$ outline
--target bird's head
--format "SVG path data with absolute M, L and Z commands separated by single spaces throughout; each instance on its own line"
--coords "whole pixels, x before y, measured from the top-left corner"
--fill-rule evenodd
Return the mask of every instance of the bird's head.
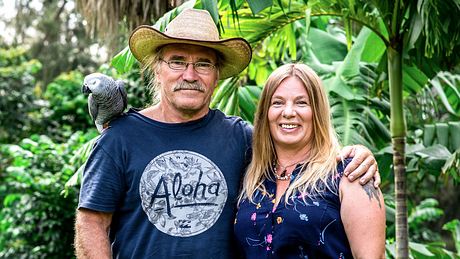
M 82 93 L 89 94 L 96 94 L 104 92 L 107 85 L 111 83 L 109 82 L 114 80 L 113 79 L 103 74 L 99 73 L 92 73 L 94 74 L 87 75 L 84 79 L 82 87 Z

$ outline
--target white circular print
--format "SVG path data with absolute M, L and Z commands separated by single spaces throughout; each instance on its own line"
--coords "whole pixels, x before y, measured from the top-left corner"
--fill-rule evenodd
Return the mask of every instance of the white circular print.
M 221 171 L 211 160 L 200 154 L 185 150 L 178 150 L 164 153 L 157 156 L 146 167 L 141 178 L 139 188 L 143 210 L 147 215 L 149 220 L 162 232 L 172 236 L 189 237 L 202 233 L 211 227 L 218 219 L 225 205 L 228 194 L 227 184 Z

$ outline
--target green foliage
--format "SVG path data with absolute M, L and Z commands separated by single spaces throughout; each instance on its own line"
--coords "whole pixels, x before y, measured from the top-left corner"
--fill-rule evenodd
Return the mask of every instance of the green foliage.
M 100 59 L 99 52 L 90 52 L 90 47 L 98 47 L 95 39 L 90 39 L 90 35 L 86 34 L 82 16 L 75 13 L 75 1 L 48 0 L 39 0 L 31 4 L 29 0 L 18 0 L 14 2 L 15 9 L 9 11 L 14 13 L 5 17 L 0 17 L 0 22 L 6 24 L 6 30 L 10 30 L 14 29 L 15 34 L 7 42 L 13 46 L 28 46 L 28 51 L 30 55 L 40 61 L 44 65 L 36 77 L 38 82 L 42 82 L 42 89 L 57 76 L 63 72 L 78 69 L 87 73 L 95 70 L 98 66 L 96 60 Z M 111 45 L 116 45 L 118 39 L 124 39 L 120 37 L 116 40 L 110 41 Z
M 65 184 L 65 188 L 63 194 L 66 196 L 74 190 L 74 189 L 79 187 L 83 172 L 86 162 L 90 154 L 95 143 L 99 136 L 96 136 L 84 144 L 74 152 L 74 154 L 70 160 L 71 164 L 76 168 L 78 168 L 73 175 L 69 178 Z
M 136 62 L 136 60 L 131 52 L 128 45 L 122 51 L 117 54 L 112 58 L 111 65 L 115 68 L 116 68 L 119 73 L 125 73 L 132 70 L 133 67 Z
M 440 240 L 440 236 L 434 231 L 428 227 L 424 228 L 420 227 L 425 223 L 432 222 L 438 220 L 442 216 L 444 212 L 438 208 L 439 203 L 434 198 L 429 198 L 422 201 L 418 205 L 413 208 L 409 214 L 408 220 L 409 224 L 409 231 L 411 234 L 411 239 L 415 241 L 415 240 L 426 241 L 436 241 L 436 239 Z
M 432 258 L 433 259 L 443 258 L 448 259 L 458 259 L 460 255 L 446 249 L 446 245 L 442 240 L 438 230 L 432 228 L 432 223 L 438 220 L 443 215 L 443 211 L 439 208 L 437 200 L 429 198 L 422 201 L 417 205 L 409 208 L 409 215 L 408 219 L 409 231 L 411 234 L 411 240 L 409 243 L 411 258 L 418 259 Z M 385 200 L 387 215 L 387 245 L 386 243 L 387 258 L 396 258 L 394 238 L 395 233 L 394 222 L 395 204 L 391 196 L 385 196 Z M 458 237 L 460 233 L 460 224 L 457 220 L 453 220 L 444 225 L 442 229 L 450 231 L 456 246 L 459 244 Z
M 21 141 L 16 145 L 0 145 L 0 151 L 3 162 L 10 164 L 1 172 L 0 183 L 2 190 L 0 216 L 0 258 L 73 258 L 73 228 L 74 216 L 77 200 L 77 189 L 69 189 L 65 197 L 61 194 L 65 183 L 77 168 L 71 159 L 75 151 L 85 142 L 97 134 L 93 130 L 91 134 L 85 134 L 78 132 L 71 135 L 67 142 L 60 144 L 54 142 L 48 137 L 44 135 L 34 135 Z
M 451 232 L 454 242 L 457 253 L 457 254 L 460 258 L 460 221 L 459 219 L 455 219 L 453 220 L 448 222 L 443 226 L 443 230 L 446 230 Z
M 419 125 L 424 125 L 424 146 L 434 143 L 446 144 L 438 142 L 436 134 L 442 127 L 435 127 L 434 123 L 452 123 L 449 121 L 458 121 L 460 116 L 460 76 L 446 71 L 439 72 L 430 79 L 423 71 L 415 67 L 405 67 L 403 76 L 405 80 L 405 96 L 407 104 L 406 114 L 408 115 L 408 121 L 414 122 L 408 125 L 410 129 L 415 130 L 423 128 Z M 460 141 L 454 138 L 452 145 L 460 145 L 455 143 Z M 438 137 L 445 139 L 442 134 Z M 452 147 L 447 147 L 452 151 Z M 451 130 L 451 124 L 448 129 Z
M 11 48 L 9 49 L 0 49 L 0 143 L 5 143 L 15 141 L 25 136 L 28 132 L 32 132 L 37 121 L 34 117 L 34 110 L 39 107 L 35 93 L 35 80 L 34 75 L 41 70 L 41 63 L 34 59 L 28 59 L 25 50 L 21 48 Z
M 47 126 L 46 130 L 49 136 L 54 136 L 59 137 L 63 133 L 62 128 L 71 128 L 72 131 L 79 130 L 86 130 L 94 127 L 93 123 L 88 112 L 87 103 L 87 97 L 81 92 L 81 88 L 83 81 L 83 75 L 77 71 L 72 71 L 61 74 L 48 85 L 42 97 L 47 101 L 47 107 L 42 109 L 42 113 L 45 117 Z
M 429 82 L 435 91 L 439 100 L 450 114 L 458 118 L 460 117 L 460 75 L 447 72 L 440 72 Z
M 417 4 L 417 10 L 420 16 L 420 23 L 423 27 L 422 34 L 424 36 L 423 40 L 425 41 L 425 52 L 428 57 L 430 57 L 436 54 L 442 56 L 449 56 L 456 52 L 453 50 L 458 50 L 460 38 L 460 25 L 453 21 L 453 17 L 460 14 L 460 2 L 456 0 L 452 1 L 440 1 L 430 0 L 428 1 L 419 1 Z

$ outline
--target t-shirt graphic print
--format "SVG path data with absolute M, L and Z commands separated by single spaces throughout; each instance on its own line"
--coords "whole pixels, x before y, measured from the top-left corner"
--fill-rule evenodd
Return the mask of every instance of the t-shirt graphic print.
M 142 207 L 149 220 L 160 231 L 171 236 L 186 237 L 197 235 L 209 229 L 218 219 L 224 208 L 228 195 L 227 183 L 220 169 L 208 158 L 198 153 L 186 150 L 176 150 L 163 153 L 152 159 L 143 172 L 139 186 Z

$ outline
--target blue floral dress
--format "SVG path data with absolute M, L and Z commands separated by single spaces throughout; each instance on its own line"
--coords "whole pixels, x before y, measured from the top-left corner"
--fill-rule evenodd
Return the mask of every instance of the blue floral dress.
M 234 224 L 235 235 L 247 259 L 258 258 L 310 258 L 353 258 L 340 215 L 340 202 L 338 194 L 338 186 L 345 167 L 340 163 L 338 167 L 338 178 L 332 186 L 334 190 L 326 190 L 320 195 L 312 196 L 305 193 L 297 193 L 290 198 L 289 204 L 284 204 L 284 194 L 275 210 L 274 207 L 276 193 L 276 183 L 268 179 L 264 181 L 267 193 L 256 192 L 254 199 L 255 204 L 245 200 L 240 203 Z M 299 173 L 301 165 L 297 165 L 291 177 L 291 183 Z

